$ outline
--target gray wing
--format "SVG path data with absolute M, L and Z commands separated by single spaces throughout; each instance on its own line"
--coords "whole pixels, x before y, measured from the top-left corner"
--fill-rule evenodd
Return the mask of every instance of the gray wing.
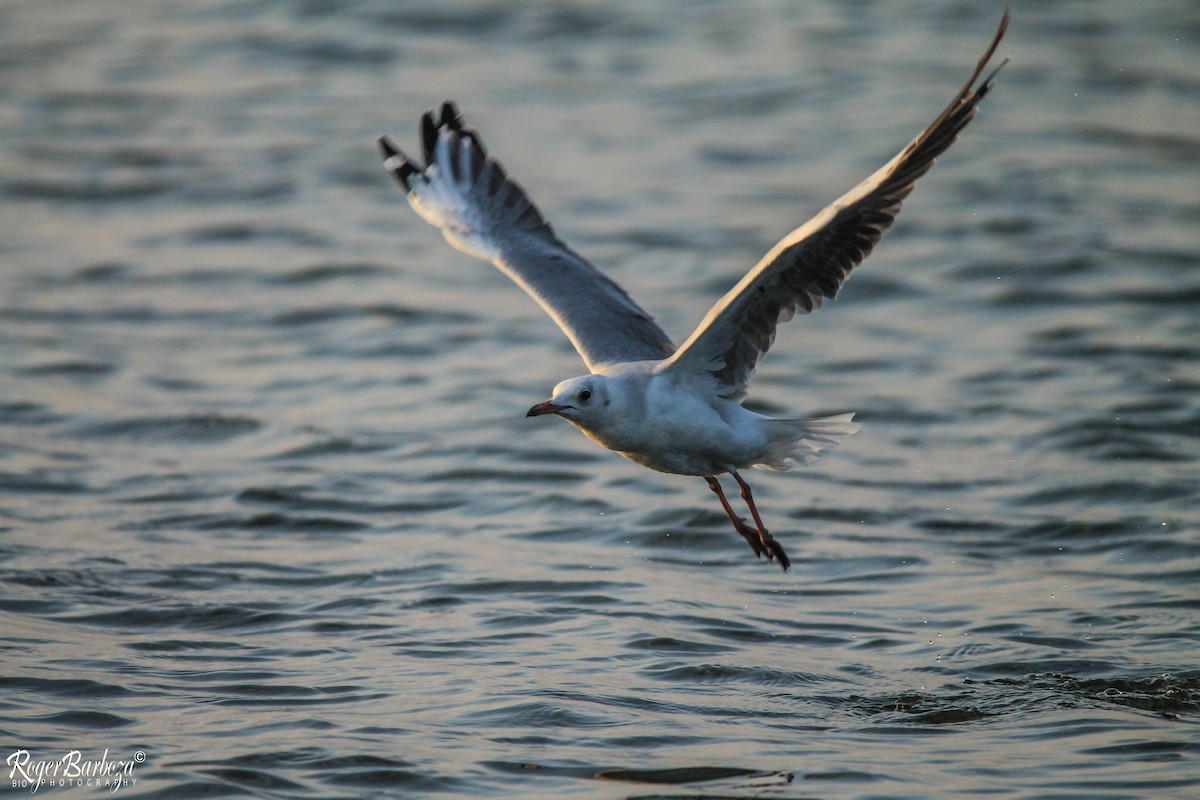
M 734 288 L 715 304 L 698 327 L 661 370 L 695 374 L 710 373 L 717 382 L 716 392 L 732 399 L 744 398 L 750 377 L 775 338 L 777 325 L 790 319 L 796 311 L 809 312 L 819 307 L 825 298 L 833 299 L 850 273 L 870 252 L 899 212 L 903 200 L 976 113 L 976 107 L 991 88 L 992 80 L 1006 59 L 976 87 L 976 83 L 1007 29 L 1009 15 L 1006 11 L 996 34 L 969 79 L 946 109 L 915 139 L 890 162 L 779 242 Z
M 424 220 L 441 229 L 448 242 L 459 250 L 492 262 L 538 302 L 562 329 L 592 372 L 600 364 L 663 359 L 674 353 L 674 345 L 656 323 L 620 287 L 560 241 L 533 202 L 495 159 L 488 157 L 476 132 L 463 126 L 463 119 L 452 102 L 446 101 L 437 120 L 431 110 L 422 116 L 421 131 L 424 167 L 408 158 L 385 137 L 378 140 L 387 167 L 408 192 L 409 203 Z

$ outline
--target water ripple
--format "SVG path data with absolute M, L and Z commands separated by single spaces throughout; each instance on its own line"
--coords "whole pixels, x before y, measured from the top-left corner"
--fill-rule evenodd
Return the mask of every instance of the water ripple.
M 937 1 L 918 14 L 881 4 L 607 4 L 179 3 L 7 4 L 0 64 L 0 215 L 0 644 L 5 740 L 42 760 L 146 757 L 121 795 L 143 798 L 581 797 L 1184 797 L 1197 781 L 1200 399 L 1195 167 L 1200 161 L 1194 11 L 1185 4 L 1027 4 L 1017 10 L 1002 52 L 1012 58 L 974 123 L 926 178 L 838 302 L 784 327 L 756 377 L 751 408 L 782 417 L 857 410 L 864 430 L 804 471 L 751 476 L 760 508 L 795 560 L 789 573 L 754 558 L 700 481 L 650 473 L 594 446 L 558 420 L 526 420 L 523 411 L 583 366 L 553 323 L 500 273 L 453 250 L 409 211 L 373 148 L 383 132 L 411 143 L 420 111 L 452 96 L 569 242 L 642 302 L 678 340 L 776 241 L 906 142 L 963 78 L 999 11 Z

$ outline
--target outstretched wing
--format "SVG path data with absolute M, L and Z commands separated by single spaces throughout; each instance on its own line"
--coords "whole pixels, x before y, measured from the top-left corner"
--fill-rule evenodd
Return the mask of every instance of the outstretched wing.
M 411 205 L 424 220 L 439 228 L 454 248 L 491 262 L 533 297 L 564 331 L 590 370 L 607 363 L 663 359 L 674 353 L 674 345 L 656 323 L 620 287 L 560 241 L 533 202 L 495 159 L 487 156 L 476 132 L 463 126 L 463 119 L 452 102 L 446 101 L 437 120 L 430 110 L 421 119 L 421 142 L 425 163 L 423 167 L 400 152 L 386 136 L 378 140 L 387 167 L 405 188 Z
M 942 113 L 925 130 L 886 165 L 779 242 L 731 291 L 715 304 L 692 335 L 663 366 L 663 370 L 711 374 L 718 382 L 718 393 L 735 400 L 745 396 L 749 380 L 759 361 L 773 343 L 777 325 L 790 319 L 796 311 L 809 312 L 819 307 L 824 298 L 834 298 L 853 268 L 867 256 L 899 212 L 903 199 L 911 192 L 917 179 L 927 172 L 976 113 L 977 105 L 991 89 L 992 80 L 1007 58 L 976 87 L 976 83 L 1005 33 L 1010 18 L 1006 9 L 1001 25 L 968 81 Z

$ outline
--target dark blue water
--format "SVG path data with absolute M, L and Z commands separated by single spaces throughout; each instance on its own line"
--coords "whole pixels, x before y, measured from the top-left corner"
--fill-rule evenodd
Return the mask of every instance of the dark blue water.
M 784 416 L 857 411 L 865 428 L 837 451 L 798 473 L 752 475 L 760 508 L 795 562 L 791 573 L 753 558 L 700 480 L 650 473 L 596 447 L 558 420 L 526 420 L 523 412 L 581 366 L 553 324 L 499 273 L 452 250 L 408 209 L 373 149 L 380 133 L 413 147 L 419 112 L 451 96 L 568 241 L 630 289 L 678 340 L 773 242 L 890 157 L 952 97 L 992 34 L 1002 9 L 984 4 L 703 3 L 57 2 L 0 5 L 0 755 L 34 768 L 75 751 L 133 798 L 595 797 L 827 797 L 1179 798 L 1200 796 L 1200 23 L 1193 3 L 1018 3 L 1002 53 L 1013 57 L 978 118 L 915 191 L 894 228 L 833 304 L 784 328 L 754 383 L 754 407 Z M 112 788 L 60 779 L 36 793 L 100 797 Z M 31 793 L 8 761 L 0 795 Z

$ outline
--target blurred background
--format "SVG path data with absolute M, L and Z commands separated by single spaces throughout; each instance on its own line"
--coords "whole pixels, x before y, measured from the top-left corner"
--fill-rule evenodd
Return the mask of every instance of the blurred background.
M 127 797 L 582 797 L 1185 796 L 1199 782 L 1200 572 L 1200 8 L 1193 2 L 1018 2 L 998 57 L 1012 57 L 973 123 L 910 197 L 896 224 L 835 302 L 784 327 L 755 380 L 751 406 L 784 417 L 856 411 L 864 430 L 808 469 L 752 476 L 760 509 L 795 563 L 789 574 L 752 557 L 701 480 L 654 474 L 598 448 L 561 421 L 524 419 L 524 410 L 583 367 L 557 327 L 500 273 L 455 251 L 412 213 L 374 148 L 383 133 L 414 154 L 419 114 L 450 97 L 569 243 L 628 289 L 677 341 L 777 240 L 890 158 L 952 99 L 996 29 L 1004 4 L 971 2 L 402 2 L 335 0 L 0 2 L 0 695 L 3 741 L 40 759 L 144 756 Z

